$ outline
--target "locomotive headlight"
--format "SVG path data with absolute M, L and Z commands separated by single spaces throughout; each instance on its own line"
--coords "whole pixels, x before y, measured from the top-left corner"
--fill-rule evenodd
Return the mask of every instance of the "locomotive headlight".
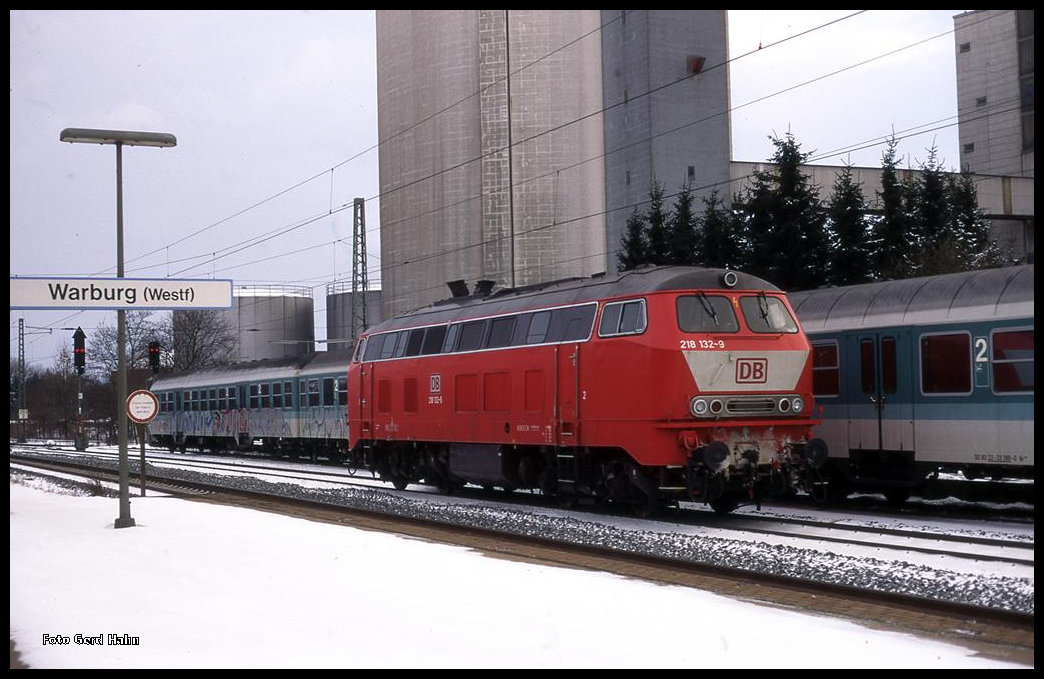
M 789 398 L 783 396 L 778 402 L 778 406 L 779 412 L 784 413 L 789 412 L 791 406 L 791 402 Z
M 792 402 L 793 411 L 796 413 L 802 412 L 804 407 L 803 399 L 799 396 L 795 396 Z
M 710 412 L 715 415 L 720 414 L 723 409 L 723 402 L 718 399 L 713 399 L 710 404 Z
M 697 417 L 703 416 L 707 412 L 708 406 L 707 401 L 701 398 L 694 398 L 690 403 L 690 410 L 691 414 Z

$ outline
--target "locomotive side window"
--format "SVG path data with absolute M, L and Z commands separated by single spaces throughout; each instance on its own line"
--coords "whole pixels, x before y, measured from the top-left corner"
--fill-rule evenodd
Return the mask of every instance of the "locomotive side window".
M 395 350 L 398 334 L 399 333 L 387 333 L 381 336 L 383 340 L 382 346 L 379 357 L 382 359 L 386 359 L 391 357 Z
M 585 340 L 590 336 L 597 304 L 590 304 L 581 306 L 553 310 L 551 314 L 551 321 L 545 341 L 550 342 Z
M 678 297 L 676 301 L 676 307 L 678 326 L 682 332 L 737 332 L 740 327 L 729 298 L 701 293 L 697 295 L 683 295 Z
M 442 325 L 425 328 L 424 337 L 421 350 L 421 355 L 428 355 L 440 353 L 447 333 L 447 326 Z
M 368 361 L 372 361 L 377 360 L 380 356 L 383 340 L 383 335 L 373 335 L 366 339 L 364 349 L 363 360 Z
M 485 344 L 485 348 L 496 348 L 510 346 L 514 329 L 517 320 L 515 316 L 508 316 L 506 317 L 496 318 L 491 321 L 490 332 Z
M 406 350 L 410 333 L 410 331 L 403 331 L 398 334 L 393 356 L 397 358 L 405 355 Z
M 926 394 L 967 394 L 971 392 L 971 356 L 970 335 L 966 333 L 923 335 L 920 342 L 921 378 L 922 392 Z
M 813 357 L 813 392 L 815 396 L 840 396 L 840 368 L 838 358 L 838 345 L 834 341 L 827 343 L 813 343 L 812 349 Z
M 362 360 L 364 355 L 366 343 L 367 338 L 363 337 L 358 340 L 355 350 L 353 354 L 352 362 L 356 363 Z
M 795 321 L 779 298 L 762 294 L 754 296 L 745 296 L 740 298 L 740 305 L 748 328 L 754 333 L 796 333 L 798 329 Z
M 424 329 L 414 329 L 409 332 L 405 350 L 404 356 L 410 357 L 420 355 L 425 333 Z
M 551 318 L 551 312 L 543 311 L 531 315 L 525 342 L 527 344 L 533 344 L 544 343 Z
M 1034 329 L 1021 329 L 1010 331 L 996 331 L 991 339 L 992 355 L 991 359 L 994 391 L 998 393 L 1034 393 Z
M 460 335 L 456 351 L 462 352 L 475 350 L 481 348 L 487 322 L 484 320 L 464 323 L 461 328 Z
M 461 324 L 457 323 L 449 326 L 442 349 L 443 354 L 455 351 L 458 337 L 460 332 Z
M 606 304 L 603 310 L 598 332 L 600 337 L 643 333 L 646 328 L 646 312 L 644 300 L 631 300 L 631 301 Z

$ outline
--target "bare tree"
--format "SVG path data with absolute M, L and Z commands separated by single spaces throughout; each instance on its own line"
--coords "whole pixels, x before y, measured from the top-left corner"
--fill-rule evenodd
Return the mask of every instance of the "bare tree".
M 176 372 L 192 370 L 230 363 L 236 344 L 237 338 L 235 330 L 222 314 L 215 310 L 203 310 L 175 311 L 163 335 L 168 338 L 164 346 L 170 367 Z
M 144 311 L 126 311 L 126 348 L 127 368 L 146 368 L 148 364 L 148 346 L 151 341 L 155 341 L 163 336 L 163 327 L 162 320 L 158 321 L 153 318 L 152 312 Z M 88 369 L 106 378 L 118 370 L 117 328 L 101 323 L 89 337 Z

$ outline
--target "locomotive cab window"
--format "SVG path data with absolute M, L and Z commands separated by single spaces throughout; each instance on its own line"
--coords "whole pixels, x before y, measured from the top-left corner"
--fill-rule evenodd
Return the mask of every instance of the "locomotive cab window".
M 598 332 L 600 337 L 636 334 L 642 334 L 646 328 L 646 310 L 645 299 L 606 304 L 603 310 Z
M 740 298 L 740 306 L 749 329 L 756 333 L 796 333 L 798 329 L 796 321 L 792 317 L 781 299 L 763 294 L 753 296 L 745 296 Z
M 731 333 L 739 331 L 739 324 L 731 303 L 727 297 L 715 295 L 707 295 L 701 292 L 695 295 L 683 295 L 678 297 L 676 301 L 677 322 L 680 330 L 684 332 L 701 332 Z

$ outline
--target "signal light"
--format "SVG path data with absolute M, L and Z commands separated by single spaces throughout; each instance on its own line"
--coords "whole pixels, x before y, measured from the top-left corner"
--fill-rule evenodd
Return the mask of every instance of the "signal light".
M 149 343 L 148 351 L 149 357 L 149 364 L 151 369 L 154 374 L 159 372 L 160 366 L 160 360 L 161 348 L 159 342 L 154 341 Z
M 85 334 L 80 327 L 77 327 L 73 337 L 74 339 L 74 365 L 78 373 L 82 375 L 85 371 L 85 361 L 86 357 L 85 342 Z

